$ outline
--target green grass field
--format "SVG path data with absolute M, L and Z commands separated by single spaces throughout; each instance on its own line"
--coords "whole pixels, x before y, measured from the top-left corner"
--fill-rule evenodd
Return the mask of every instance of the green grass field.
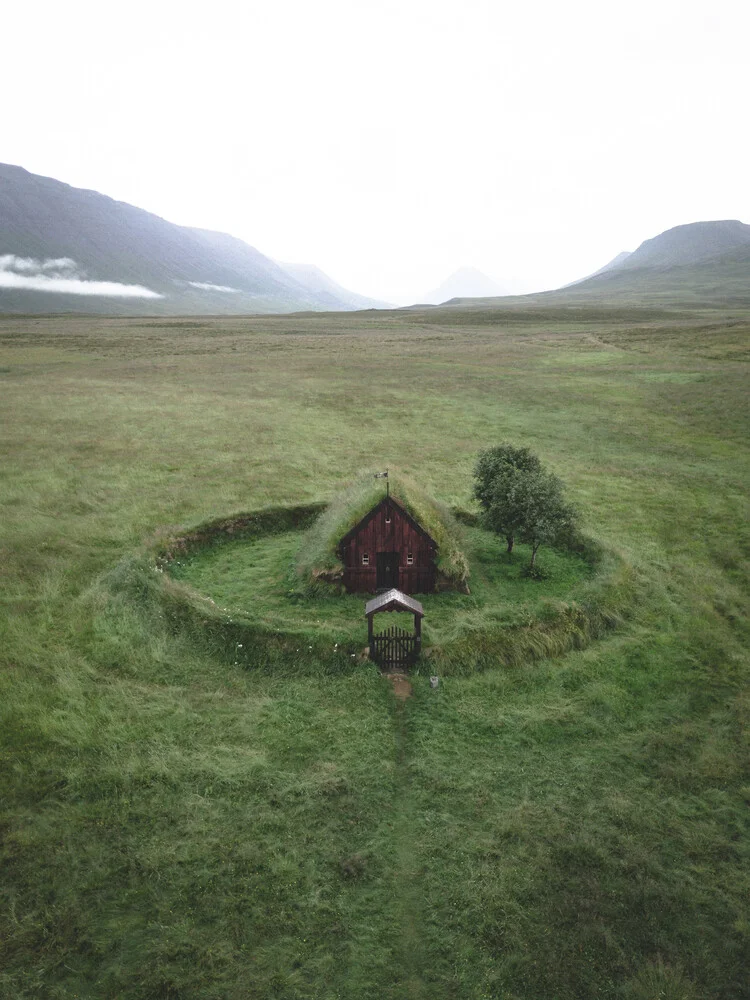
M 300 545 L 300 533 L 294 531 L 205 548 L 171 563 L 171 575 L 209 597 L 227 613 L 250 611 L 259 616 L 267 627 L 299 635 L 304 640 L 325 637 L 330 645 L 362 646 L 367 634 L 362 596 L 353 594 L 311 597 L 304 593 L 294 573 L 295 561 Z M 511 557 L 506 554 L 504 540 L 477 527 L 464 528 L 465 550 L 472 570 L 470 595 L 451 591 L 418 596 L 425 610 L 424 642 L 427 646 L 445 634 L 456 638 L 475 621 L 488 614 L 499 619 L 530 620 L 552 599 L 575 599 L 583 589 L 578 585 L 590 579 L 594 571 L 578 554 L 547 549 L 540 564 L 550 577 L 541 583 L 523 577 L 523 571 L 529 561 L 529 546 L 519 545 Z
M 639 1000 L 740 1000 L 750 995 L 748 688 L 750 530 L 747 375 L 749 314 L 739 309 L 582 305 L 574 309 L 534 306 L 214 320 L 0 318 L 1 767 L 0 994 L 3 998 L 371 1000 L 576 1000 L 593 997 Z M 329 499 L 357 472 L 396 464 L 447 505 L 467 506 L 477 450 L 505 439 L 528 445 L 561 477 L 584 514 L 584 529 L 632 569 L 639 596 L 619 628 L 564 656 L 444 678 L 435 692 L 421 669 L 404 704 L 366 661 L 251 670 L 172 620 L 126 567 L 155 536 L 236 512 Z M 287 537 L 279 536 L 265 563 L 192 564 L 195 584 L 230 603 L 263 586 L 281 616 L 285 600 L 276 586 Z M 576 572 L 558 565 L 557 586 L 586 587 Z M 533 582 L 517 581 L 517 606 L 533 605 Z M 481 563 L 487 582 L 502 567 Z

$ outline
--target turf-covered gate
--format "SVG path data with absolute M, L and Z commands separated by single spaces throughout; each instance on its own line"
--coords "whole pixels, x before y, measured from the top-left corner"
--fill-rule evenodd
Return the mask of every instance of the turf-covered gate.
M 367 602 L 365 612 L 368 622 L 368 641 L 370 657 L 382 667 L 393 669 L 405 669 L 417 659 L 421 651 L 421 621 L 424 616 L 422 605 L 416 600 L 395 589 L 391 589 Z M 374 616 L 382 612 L 406 612 L 414 615 L 414 631 L 410 632 L 396 625 L 390 626 L 377 635 L 374 630 Z

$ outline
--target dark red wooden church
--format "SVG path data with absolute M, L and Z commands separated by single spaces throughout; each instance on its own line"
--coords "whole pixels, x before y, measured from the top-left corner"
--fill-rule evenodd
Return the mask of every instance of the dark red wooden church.
M 431 537 L 394 497 L 387 496 L 341 539 L 339 554 L 344 567 L 343 582 L 347 591 L 372 593 L 395 588 L 406 594 L 431 592 L 435 590 L 437 545 Z

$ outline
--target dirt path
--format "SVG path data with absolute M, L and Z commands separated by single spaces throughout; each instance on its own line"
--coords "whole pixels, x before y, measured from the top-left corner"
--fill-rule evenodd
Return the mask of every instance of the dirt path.
M 392 686 L 394 694 L 397 700 L 403 703 L 413 694 L 413 688 L 408 678 L 404 673 L 393 672 L 385 675 L 390 682 Z

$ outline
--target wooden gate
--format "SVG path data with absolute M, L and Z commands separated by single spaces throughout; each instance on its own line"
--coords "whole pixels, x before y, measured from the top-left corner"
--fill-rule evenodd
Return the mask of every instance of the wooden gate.
M 384 667 L 395 669 L 405 668 L 413 663 L 419 654 L 420 640 L 416 635 L 396 626 L 391 626 L 382 633 L 372 636 L 370 654 L 371 658 Z

